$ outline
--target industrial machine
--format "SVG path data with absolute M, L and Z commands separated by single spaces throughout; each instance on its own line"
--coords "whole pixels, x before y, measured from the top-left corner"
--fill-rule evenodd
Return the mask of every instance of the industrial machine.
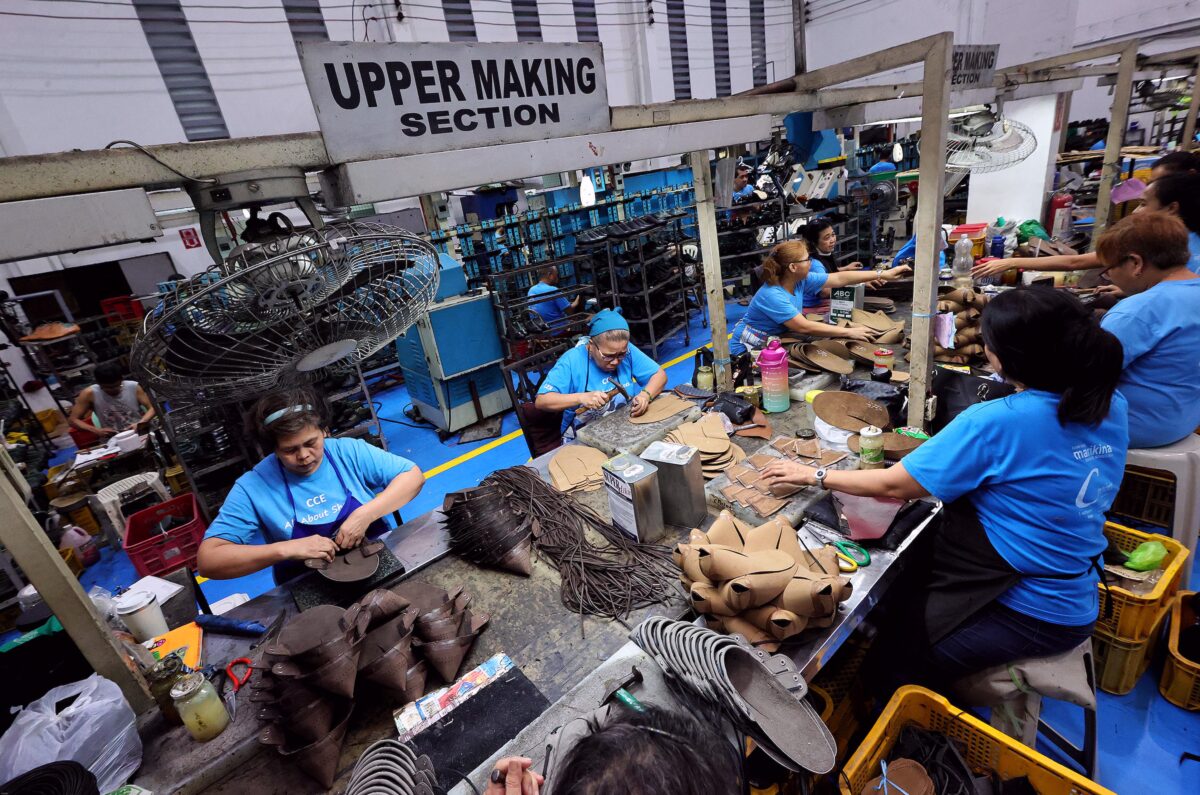
M 509 393 L 504 384 L 503 349 L 496 327 L 490 293 L 484 289 L 468 290 L 462 264 L 449 255 L 441 254 L 440 280 L 435 299 L 411 327 L 397 338 L 398 357 L 416 416 L 435 425 L 444 436 L 512 408 Z

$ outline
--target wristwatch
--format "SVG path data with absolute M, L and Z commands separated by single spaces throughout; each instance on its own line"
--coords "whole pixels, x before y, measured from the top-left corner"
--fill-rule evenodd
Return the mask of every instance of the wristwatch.
M 822 489 L 826 489 L 825 480 L 828 474 L 828 468 L 822 467 L 816 470 L 814 474 L 816 485 Z

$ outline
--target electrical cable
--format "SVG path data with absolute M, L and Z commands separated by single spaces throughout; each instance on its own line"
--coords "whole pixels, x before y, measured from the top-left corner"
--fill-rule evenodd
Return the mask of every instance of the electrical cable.
M 188 181 L 206 184 L 214 184 L 219 181 L 215 178 L 198 178 L 187 175 L 163 161 L 156 156 L 141 145 L 131 140 L 119 139 L 111 142 L 104 147 L 105 150 L 110 149 L 118 145 L 125 145 L 134 148 L 158 164 L 180 177 Z

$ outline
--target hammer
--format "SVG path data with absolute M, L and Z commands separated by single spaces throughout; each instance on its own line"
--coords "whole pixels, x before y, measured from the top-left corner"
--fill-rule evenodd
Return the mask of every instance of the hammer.
M 632 666 L 630 674 L 621 680 L 608 680 L 605 684 L 606 691 L 601 701 L 602 706 L 608 703 L 615 697 L 620 703 L 636 712 L 643 713 L 645 709 L 641 702 L 629 692 L 628 688 L 642 683 L 643 677 L 639 670 L 636 666 Z

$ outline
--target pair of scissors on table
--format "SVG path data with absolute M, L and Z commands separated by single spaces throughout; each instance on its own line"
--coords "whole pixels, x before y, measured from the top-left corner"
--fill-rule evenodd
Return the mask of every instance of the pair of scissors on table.
M 812 522 L 808 522 L 804 527 L 821 541 L 833 547 L 838 557 L 839 570 L 843 573 L 852 573 L 862 567 L 870 565 L 871 560 L 869 552 L 862 545 L 850 540 L 836 537 L 820 530 Z

